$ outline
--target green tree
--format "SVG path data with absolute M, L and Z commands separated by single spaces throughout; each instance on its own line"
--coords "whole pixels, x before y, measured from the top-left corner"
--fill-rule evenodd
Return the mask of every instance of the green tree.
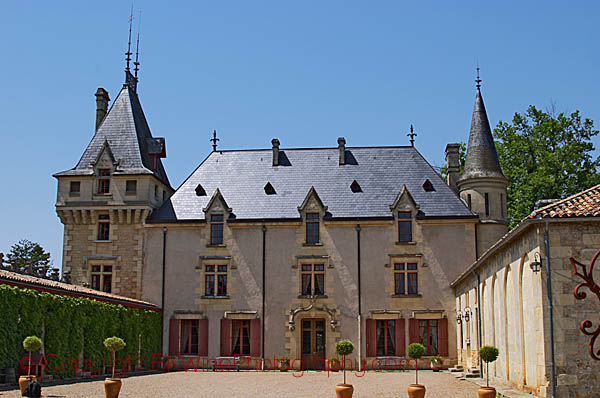
M 22 239 L 16 244 L 11 247 L 10 251 L 7 255 L 4 266 L 5 269 L 17 272 L 21 272 L 40 277 L 45 277 L 49 276 L 53 269 L 52 266 L 52 261 L 50 258 L 50 253 L 46 252 L 38 243 L 32 242 L 26 239 Z
M 500 121 L 494 131 L 496 146 L 501 166 L 509 184 L 507 189 L 508 219 L 511 228 L 533 211 L 536 201 L 542 199 L 561 199 L 600 183 L 598 168 L 600 160 L 592 157 L 594 146 L 590 139 L 598 134 L 591 119 L 582 119 L 578 110 L 568 115 L 561 113 L 555 115 L 539 110 L 534 106 L 529 106 L 524 114 L 515 113 L 511 124 Z

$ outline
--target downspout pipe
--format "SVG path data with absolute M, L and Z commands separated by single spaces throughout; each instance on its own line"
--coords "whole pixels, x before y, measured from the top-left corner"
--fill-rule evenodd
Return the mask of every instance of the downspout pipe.
M 546 262 L 547 282 L 547 295 L 550 330 L 550 374 L 551 394 L 551 398 L 556 398 L 555 362 L 554 339 L 553 312 L 553 299 L 551 277 L 550 257 L 549 236 L 549 223 L 547 220 L 545 224 L 544 241 Z
M 265 299 L 266 285 L 266 279 L 265 281 L 266 273 L 266 235 L 267 229 L 264 224 L 261 229 L 262 231 L 262 300 L 261 323 L 261 357 L 262 367 L 264 371 L 264 366 L 265 348 L 264 350 L 265 342 L 265 309 L 266 303 Z
M 357 280 L 358 290 L 358 315 L 357 319 L 358 325 L 358 370 L 362 372 L 362 321 L 361 316 L 362 312 L 361 303 L 361 238 L 360 233 L 361 229 L 360 224 L 356 224 L 357 240 L 357 272 L 358 276 Z
M 481 295 L 481 279 L 480 274 L 473 270 L 470 272 L 477 277 L 477 289 L 478 303 L 477 307 L 478 323 L 478 347 L 481 348 L 482 340 L 482 327 L 481 310 L 481 306 L 483 302 Z M 480 356 L 478 355 L 479 360 L 479 364 L 480 374 L 483 378 L 483 373 L 482 360 Z
M 161 301 L 162 322 L 161 329 L 161 354 L 164 355 L 164 339 L 165 317 L 165 290 L 166 282 L 165 284 L 166 272 L 166 250 L 167 234 L 168 228 L 163 226 L 162 230 L 163 236 L 162 259 L 162 278 Z

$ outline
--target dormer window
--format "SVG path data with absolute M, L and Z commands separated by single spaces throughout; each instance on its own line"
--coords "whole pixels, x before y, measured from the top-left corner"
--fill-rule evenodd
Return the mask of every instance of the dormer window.
M 306 244 L 316 244 L 320 242 L 319 231 L 319 213 L 306 213 Z
M 110 169 L 99 169 L 98 172 L 98 186 L 97 193 L 100 194 L 106 194 L 110 193 Z
M 222 245 L 223 243 L 224 218 L 223 214 L 211 214 L 211 221 L 210 225 L 211 231 L 211 235 L 210 239 L 211 245 Z
M 399 242 L 412 242 L 412 213 L 409 211 L 398 211 L 398 226 Z
M 362 189 L 359 184 L 355 179 L 350 186 L 352 192 L 357 193 L 362 192 Z
M 435 191 L 435 189 L 433 185 L 429 179 L 428 179 L 424 182 L 423 187 L 423 188 L 426 192 L 430 192 Z
M 266 194 L 268 195 L 272 195 L 276 194 L 276 192 L 273 186 L 268 182 L 265 186 L 264 189 Z
M 199 183 L 195 189 L 195 191 L 197 196 L 207 196 L 207 194 L 205 190 L 200 183 Z

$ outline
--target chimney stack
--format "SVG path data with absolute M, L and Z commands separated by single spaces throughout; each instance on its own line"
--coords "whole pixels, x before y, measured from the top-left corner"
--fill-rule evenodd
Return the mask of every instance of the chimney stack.
M 273 138 L 275 139 L 272 139 L 272 144 L 273 158 L 272 165 L 274 166 L 278 166 L 279 164 L 279 150 L 280 142 L 277 138 Z
M 338 137 L 337 142 L 338 142 L 339 160 L 339 165 L 344 165 L 345 163 L 345 147 L 346 141 L 344 137 Z
M 459 152 L 460 144 L 452 143 L 447 145 L 445 151 L 446 156 L 447 176 L 447 184 L 454 192 L 458 194 L 457 182 L 460 176 Z
M 96 98 L 96 131 L 106 115 L 108 110 L 108 104 L 110 100 L 108 92 L 103 88 L 98 88 L 95 94 Z

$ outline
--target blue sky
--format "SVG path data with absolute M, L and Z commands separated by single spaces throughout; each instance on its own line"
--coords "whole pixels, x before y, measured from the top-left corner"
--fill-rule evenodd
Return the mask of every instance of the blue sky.
M 599 6 L 597 2 L 482 2 L 460 1 L 412 2 L 388 1 L 195 1 L 191 2 L 138 1 L 134 3 L 135 25 L 142 9 L 139 95 L 154 136 L 166 136 L 168 156 L 165 165 L 173 186 L 177 187 L 210 152 L 210 133 L 217 128 L 221 148 L 268 148 L 273 137 L 280 139 L 282 147 L 335 146 L 337 136 L 346 136 L 347 146 L 408 145 L 406 134 L 411 122 L 417 131 L 416 146 L 432 165 L 443 166 L 445 144 L 467 140 L 475 92 L 475 65 L 479 60 L 485 101 L 492 126 L 532 104 L 545 109 L 553 101 L 559 111 L 579 111 L 600 124 L 598 26 Z M 55 214 L 56 180 L 50 174 L 74 167 L 92 136 L 95 117 L 95 89 L 105 87 L 113 100 L 122 84 L 130 1 L 81 2 L 1 1 L 0 24 L 2 62 L 0 66 L 0 117 L 3 221 L 0 230 L 0 251 L 5 252 L 22 237 L 41 243 L 52 255 L 57 265 L 61 264 L 62 226 Z

